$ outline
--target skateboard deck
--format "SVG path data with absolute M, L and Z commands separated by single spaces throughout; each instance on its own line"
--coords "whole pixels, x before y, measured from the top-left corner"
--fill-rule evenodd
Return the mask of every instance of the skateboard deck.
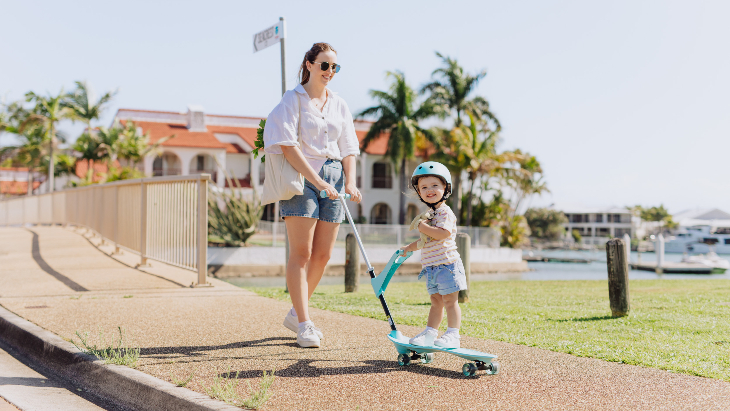
M 398 331 L 394 331 L 389 334 L 388 337 L 395 346 L 397 351 L 401 354 L 409 354 L 411 351 L 419 353 L 431 353 L 442 352 L 460 357 L 472 361 L 481 361 L 488 364 L 492 362 L 498 356 L 469 349 L 461 348 L 446 348 L 435 346 L 422 346 L 409 344 L 409 338 L 403 335 Z

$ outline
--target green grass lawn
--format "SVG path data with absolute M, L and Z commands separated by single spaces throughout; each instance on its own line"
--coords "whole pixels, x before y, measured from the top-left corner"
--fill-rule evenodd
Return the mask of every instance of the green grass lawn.
M 575 355 L 655 368 L 730 381 L 730 282 L 723 280 L 638 280 L 630 282 L 631 311 L 629 317 L 610 318 L 607 281 L 527 281 L 473 282 L 471 286 L 471 302 L 462 306 L 462 335 L 532 346 Z M 364 282 L 357 293 L 344 294 L 344 286 L 320 286 L 311 300 L 312 307 L 384 320 L 384 314 L 368 283 Z M 396 323 L 424 327 L 430 305 L 424 282 L 416 283 L 392 283 L 385 294 Z M 279 288 L 253 288 L 259 295 L 288 301 L 288 295 Z

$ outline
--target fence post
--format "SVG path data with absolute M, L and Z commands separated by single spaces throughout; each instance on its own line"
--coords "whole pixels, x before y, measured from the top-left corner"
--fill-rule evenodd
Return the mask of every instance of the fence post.
M 359 286 L 360 268 L 361 268 L 360 261 L 360 254 L 354 233 L 348 233 L 346 236 L 346 252 L 345 275 L 345 292 L 348 293 L 357 291 Z
M 114 226 L 113 231 L 114 238 L 113 239 L 115 248 L 113 254 L 120 254 L 119 242 L 118 233 L 119 217 L 118 212 L 119 190 L 119 186 L 118 185 L 114 187 L 114 192 L 115 196 L 114 200 L 113 221 Z
M 613 317 L 619 317 L 628 315 L 629 311 L 628 266 L 628 262 L 626 254 L 626 248 L 622 239 L 615 238 L 608 241 L 606 245 L 609 293 L 610 307 Z
M 198 181 L 198 268 L 198 280 L 197 285 L 202 286 L 207 285 L 207 254 L 208 210 L 208 180 L 210 176 L 207 174 L 201 174 Z
M 467 303 L 470 301 L 469 297 L 470 279 L 470 251 L 471 243 L 470 236 L 465 233 L 456 233 L 456 241 L 457 249 L 460 255 L 464 268 L 467 285 L 467 290 L 463 290 L 459 291 L 458 298 L 458 303 Z
M 147 247 L 147 194 L 146 185 L 143 179 L 140 183 L 141 191 L 141 202 L 140 219 L 141 223 L 140 230 L 140 266 L 143 267 L 147 266 L 147 259 L 146 255 Z

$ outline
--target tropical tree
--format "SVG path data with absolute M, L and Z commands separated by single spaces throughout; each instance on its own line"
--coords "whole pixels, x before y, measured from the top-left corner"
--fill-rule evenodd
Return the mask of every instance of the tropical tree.
M 466 73 L 456 60 L 436 52 L 437 57 L 442 58 L 443 66 L 433 71 L 432 76 L 435 80 L 423 86 L 420 92 L 429 94 L 427 102 L 434 107 L 434 113 L 444 118 L 452 115 L 456 116 L 454 127 L 462 126 L 462 118 L 465 114 L 470 113 L 479 119 L 491 122 L 495 131 L 500 131 L 501 126 L 495 115 L 491 112 L 488 101 L 484 97 L 478 96 L 469 99 L 470 94 L 476 90 L 478 84 L 487 74 L 486 69 L 474 75 Z
M 454 125 L 451 130 L 440 129 L 440 133 L 446 149 L 442 152 L 437 161 L 444 163 L 452 172 L 454 182 L 452 202 L 452 206 L 457 218 L 457 225 L 462 220 L 461 197 L 461 174 L 469 168 L 476 169 L 470 165 L 478 160 L 473 149 L 471 154 L 462 152 L 463 148 L 469 146 L 475 149 L 477 144 L 485 144 L 480 148 L 493 150 L 496 139 L 496 134 L 490 139 L 486 139 L 480 142 L 472 128 L 478 127 L 488 136 L 501 130 L 501 124 L 492 112 L 486 99 L 480 96 L 470 97 L 486 74 L 486 69 L 474 75 L 465 72 L 456 60 L 435 52 L 444 65 L 432 72 L 433 81 L 423 86 L 420 91 L 421 94 L 428 94 L 426 101 L 436 115 L 443 119 L 455 115 Z M 468 192 L 467 213 L 467 222 L 470 221 L 472 198 L 472 190 Z M 470 124 L 465 126 L 463 120 L 466 116 L 470 117 Z M 472 179 L 472 188 L 475 183 Z
M 87 127 L 85 132 L 91 134 L 93 131 L 91 125 L 91 120 L 98 120 L 106 106 L 117 92 L 108 92 L 103 95 L 96 101 L 95 96 L 92 88 L 88 85 L 86 81 L 75 81 L 76 88 L 73 92 L 66 95 L 62 105 L 72 110 L 74 120 L 79 120 L 85 123 Z
M 399 175 L 400 202 L 399 207 L 399 224 L 405 224 L 406 208 L 406 191 L 407 187 L 406 172 L 406 160 L 414 158 L 415 148 L 420 140 L 424 139 L 438 145 L 436 135 L 430 131 L 419 126 L 419 121 L 433 115 L 432 105 L 425 103 L 417 106 L 416 99 L 416 94 L 406 82 L 404 73 L 398 71 L 393 72 L 387 72 L 387 77 L 393 79 L 389 91 L 370 90 L 369 94 L 379 104 L 361 111 L 356 117 L 373 117 L 377 118 L 366 135 L 362 143 L 363 150 L 367 148 L 370 144 L 384 133 L 390 133 L 385 155 L 393 164 Z
M 55 162 L 54 149 L 58 142 L 57 133 L 57 123 L 62 120 L 67 119 L 71 119 L 74 115 L 72 110 L 62 104 L 65 97 L 63 90 L 57 95 L 40 96 L 32 92 L 26 93 L 26 101 L 35 103 L 34 107 L 30 112 L 27 118 L 20 127 L 21 131 L 27 127 L 34 125 L 38 125 L 43 128 L 49 148 L 48 151 L 49 160 L 48 165 L 48 174 L 49 192 L 53 192 L 54 188 L 54 178 L 55 174 L 54 170 Z
M 44 156 L 47 152 L 46 135 L 44 131 L 41 127 L 26 127 L 21 131 L 18 127 L 5 123 L 4 131 L 16 134 L 18 143 L 0 148 L 0 158 L 5 159 L 10 159 L 12 165 L 21 165 L 28 168 L 28 189 L 27 194 L 31 196 L 33 187 L 33 178 L 35 170 L 41 167 Z
M 174 137 L 173 135 L 162 138 L 151 144 L 149 133 L 140 134 L 134 122 L 128 121 L 123 125 L 117 121 L 111 128 L 99 127 L 93 134 L 85 133 L 78 138 L 73 149 L 81 154 L 81 159 L 89 161 L 89 171 L 93 170 L 93 163 L 99 161 L 104 162 L 110 172 L 103 180 L 108 182 L 110 178 L 117 179 L 124 179 L 127 175 L 136 178 L 139 174 L 132 171 L 136 166 L 137 162 L 149 154 L 157 151 L 162 143 Z M 115 170 L 115 164 L 118 160 L 123 165 L 122 170 Z M 86 177 L 87 183 L 93 182 L 93 173 Z

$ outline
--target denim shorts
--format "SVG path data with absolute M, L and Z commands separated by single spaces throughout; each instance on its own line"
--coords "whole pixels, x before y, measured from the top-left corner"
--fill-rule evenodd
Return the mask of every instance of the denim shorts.
M 302 195 L 297 195 L 288 200 L 282 200 L 280 203 L 280 213 L 283 218 L 288 217 L 299 217 L 314 218 L 326 222 L 341 223 L 345 217 L 345 211 L 340 201 L 327 198 L 320 198 L 320 191 L 310 182 L 305 179 L 305 185 Z M 337 191 L 342 194 L 345 181 L 342 165 L 340 161 L 328 159 L 321 168 L 319 175 L 325 182 L 334 186 Z
M 456 263 L 428 266 L 424 267 L 419 275 L 419 280 L 423 275 L 427 275 L 427 289 L 430 296 L 437 293 L 441 295 L 447 295 L 458 291 L 467 289 L 465 271 L 461 260 L 459 259 Z

